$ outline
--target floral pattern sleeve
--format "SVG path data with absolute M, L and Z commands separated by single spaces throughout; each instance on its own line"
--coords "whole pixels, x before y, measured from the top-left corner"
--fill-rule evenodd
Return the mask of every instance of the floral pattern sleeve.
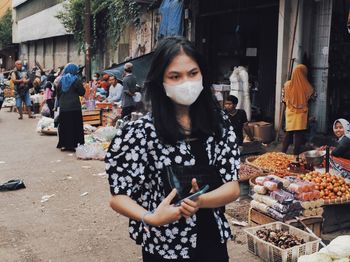
M 145 171 L 147 160 L 146 141 L 144 132 L 141 128 L 137 128 L 137 122 L 132 122 L 121 130 L 119 130 L 116 136 L 113 140 L 107 154 L 105 159 L 106 165 L 106 170 L 109 180 L 111 195 L 126 195 L 135 200 L 140 197 L 142 188 L 145 178 Z
M 240 159 L 240 155 L 238 146 L 236 142 L 236 136 L 232 126 L 231 125 L 227 125 L 223 133 L 223 139 L 219 142 L 218 147 L 220 148 L 219 152 L 219 156 L 217 158 L 217 165 L 219 168 L 220 175 L 221 175 L 224 182 L 238 181 L 239 177 Z

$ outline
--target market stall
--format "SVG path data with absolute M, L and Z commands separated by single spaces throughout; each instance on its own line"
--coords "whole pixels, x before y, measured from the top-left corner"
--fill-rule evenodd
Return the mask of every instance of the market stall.
M 246 158 L 246 164 L 259 170 L 262 175 L 251 177 L 249 181 L 253 192 L 248 219 L 251 226 L 256 226 L 251 230 L 247 229 L 248 241 L 248 249 L 266 261 L 297 261 L 297 258 L 303 255 L 310 255 L 317 252 L 321 234 L 331 232 L 350 227 L 350 216 L 348 211 L 350 207 L 350 184 L 338 173 L 333 170 L 327 173 L 323 167 L 325 154 L 312 152 L 316 157 L 308 158 L 310 154 L 306 153 L 296 159 L 294 156 L 281 153 L 270 152 L 259 156 L 250 157 Z M 266 236 L 264 232 L 276 234 L 281 231 L 282 226 L 287 233 L 293 231 L 297 228 L 310 231 L 311 234 L 303 237 L 304 243 L 299 242 L 296 249 L 289 246 L 291 239 L 288 243 L 276 241 Z M 258 241 L 264 241 L 265 250 L 257 250 Z M 312 246 L 311 236 L 316 237 L 317 246 Z M 309 247 L 303 245 L 310 241 Z M 277 223 L 284 223 L 276 228 Z M 275 260 L 277 253 L 279 259 Z M 265 242 L 270 242 L 268 246 Z

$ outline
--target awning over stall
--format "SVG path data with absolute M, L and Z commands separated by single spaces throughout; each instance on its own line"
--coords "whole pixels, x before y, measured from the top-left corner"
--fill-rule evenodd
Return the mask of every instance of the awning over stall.
M 142 87 L 145 80 L 147 76 L 153 57 L 153 52 L 150 53 L 133 59 L 132 59 L 119 64 L 112 68 L 107 69 L 102 72 L 104 73 L 115 76 L 119 79 L 123 79 L 124 66 L 127 62 L 131 62 L 133 65 L 133 74 L 136 78 L 137 82 L 138 85 Z

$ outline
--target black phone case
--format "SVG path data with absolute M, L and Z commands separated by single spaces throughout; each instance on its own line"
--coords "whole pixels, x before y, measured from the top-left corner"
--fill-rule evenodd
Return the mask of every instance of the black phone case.
M 198 166 L 196 165 L 192 166 L 188 166 L 172 165 L 164 168 L 163 179 L 165 195 L 167 195 L 175 188 L 177 191 L 177 195 L 174 200 L 174 202 L 177 202 L 184 198 L 188 197 L 191 193 L 190 192 L 192 185 L 191 183 L 193 178 L 196 178 L 199 188 L 201 188 L 207 184 L 210 188 L 208 192 L 217 188 L 221 186 L 223 182 L 216 166 Z

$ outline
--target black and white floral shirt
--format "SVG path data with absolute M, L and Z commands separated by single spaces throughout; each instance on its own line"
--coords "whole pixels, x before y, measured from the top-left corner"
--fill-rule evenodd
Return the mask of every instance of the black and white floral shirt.
M 161 143 L 156 133 L 151 113 L 138 120 L 130 123 L 118 132 L 112 143 L 106 156 L 106 171 L 108 175 L 112 195 L 126 195 L 130 197 L 147 210 L 154 211 L 165 197 L 161 173 L 164 167 L 174 164 L 187 166 L 195 165 L 196 161 L 191 152 L 190 145 L 184 141 L 180 141 L 174 146 Z M 176 222 L 160 227 L 150 227 L 149 234 L 144 230 L 141 222 L 130 219 L 129 228 L 130 237 L 143 246 L 146 252 L 158 255 L 166 259 L 190 258 L 193 251 L 196 247 L 197 235 L 196 214 L 187 220 L 183 218 Z M 221 141 L 215 141 L 213 137 L 208 137 L 206 143 L 206 150 L 208 154 L 209 164 L 217 166 L 224 183 L 238 180 L 238 172 L 240 163 L 238 147 L 236 143 L 236 137 L 231 125 L 227 124 L 224 129 Z M 222 210 L 218 208 L 213 210 L 221 238 L 223 244 L 232 237 L 229 225 Z M 229 121 L 226 115 L 224 115 L 225 121 Z

